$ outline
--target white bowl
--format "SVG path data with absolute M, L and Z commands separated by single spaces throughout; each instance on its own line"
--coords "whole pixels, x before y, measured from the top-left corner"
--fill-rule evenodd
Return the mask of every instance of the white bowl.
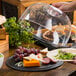
M 4 59 L 4 56 L 1 52 L 0 55 L 2 55 L 2 57 L 0 57 L 0 69 L 2 67 Z

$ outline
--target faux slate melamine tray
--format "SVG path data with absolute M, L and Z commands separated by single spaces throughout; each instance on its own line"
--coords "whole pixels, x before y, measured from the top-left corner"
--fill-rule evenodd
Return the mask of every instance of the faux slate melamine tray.
M 6 65 L 11 68 L 17 70 L 22 71 L 33 72 L 46 71 L 54 69 L 62 65 L 63 63 L 64 62 L 60 61 L 54 64 L 43 65 L 39 67 L 26 67 L 28 68 L 24 67 L 19 67 L 15 66 L 16 61 L 15 63 L 13 56 L 12 56 L 8 58 L 6 62 Z

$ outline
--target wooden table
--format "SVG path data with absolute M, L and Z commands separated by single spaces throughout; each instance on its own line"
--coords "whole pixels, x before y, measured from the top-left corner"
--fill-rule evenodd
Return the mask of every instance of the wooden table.
M 5 57 L 3 66 L 0 70 L 0 76 L 67 76 L 72 72 L 76 70 L 76 65 L 66 62 L 64 62 L 64 64 L 62 66 L 55 69 L 43 72 L 23 72 L 14 70 L 6 66 L 5 61 L 6 63 L 7 58 L 13 54 L 15 50 L 13 49 L 9 50 L 11 51 L 7 51 L 3 53 Z

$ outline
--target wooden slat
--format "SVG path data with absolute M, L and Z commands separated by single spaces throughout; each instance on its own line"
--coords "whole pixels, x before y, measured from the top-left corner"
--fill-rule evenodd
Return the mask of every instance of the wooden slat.
M 32 4 L 40 2 L 46 3 L 50 4 L 58 2 L 64 2 L 73 1 L 71 0 L 31 0 L 33 1 L 27 0 L 27 2 L 23 1 L 22 2 L 22 6 L 23 4 L 26 8 L 27 7 Z
M 17 6 L 21 3 L 17 0 L 3 0 L 1 1 L 6 2 L 13 5 Z
M 3 46 L 0 48 L 0 53 L 2 53 L 6 51 L 9 51 L 9 45 L 7 44 Z
M 73 24 L 75 24 L 76 26 L 76 11 L 74 11 L 74 15 L 73 18 L 74 16 L 73 20 Z
M 4 52 L 9 50 L 9 37 L 10 36 L 6 35 L 6 40 L 0 40 L 0 52 Z
M 25 8 L 21 3 L 18 7 L 18 18 L 21 16 L 25 9 Z
M 46 1 L 57 2 L 62 1 L 60 2 L 71 1 L 73 0 L 17 0 L 19 1 L 23 2 L 21 1 L 29 2 L 40 1 Z

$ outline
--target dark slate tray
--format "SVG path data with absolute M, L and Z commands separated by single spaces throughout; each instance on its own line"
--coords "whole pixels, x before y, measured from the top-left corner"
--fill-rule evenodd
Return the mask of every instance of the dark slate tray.
M 61 46 L 59 47 L 53 44 L 49 41 L 42 38 L 43 37 L 39 38 L 35 35 L 33 35 L 33 36 L 36 41 L 37 46 L 38 45 L 41 45 L 45 47 L 48 47 L 49 51 L 50 50 L 61 48 L 76 48 L 76 43 L 70 39 L 68 42 L 69 43 L 73 44 L 70 46 L 65 45 L 67 46 Z
M 46 71 L 54 69 L 62 65 L 64 63 L 61 61 L 58 62 L 53 64 L 43 65 L 39 67 L 26 67 L 28 68 L 24 67 L 19 67 L 15 66 L 16 61 L 15 63 L 13 56 L 12 56 L 8 58 L 6 62 L 6 65 L 11 68 L 17 70 L 21 71 L 34 72 Z
M 36 40 L 36 44 L 40 45 L 40 44 L 44 46 L 44 47 L 48 47 L 49 50 L 61 48 L 67 48 L 67 46 L 63 47 L 65 46 L 60 46 L 60 47 L 53 44 L 49 41 L 42 38 L 43 37 L 40 38 L 35 35 L 33 35 L 34 39 Z

